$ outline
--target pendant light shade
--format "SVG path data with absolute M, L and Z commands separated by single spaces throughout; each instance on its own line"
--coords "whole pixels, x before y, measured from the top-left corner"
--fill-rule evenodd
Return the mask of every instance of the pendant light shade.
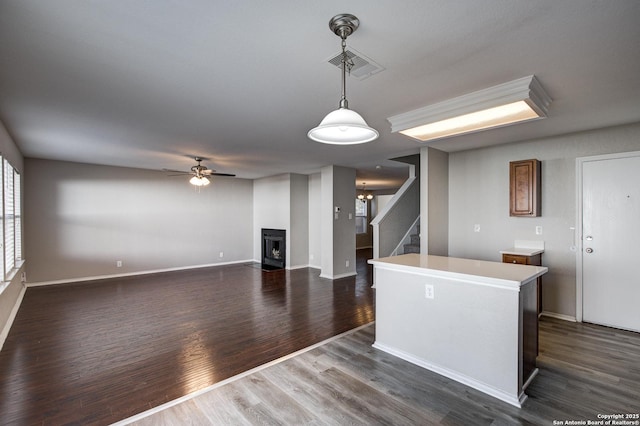
M 358 28 L 359 24 L 358 18 L 350 14 L 341 14 L 333 17 L 329 23 L 330 29 L 342 39 L 342 55 L 341 64 L 342 86 L 342 94 L 338 109 L 331 112 L 323 119 L 319 125 L 308 132 L 308 137 L 317 142 L 338 145 L 349 145 L 365 143 L 377 139 L 379 134 L 376 130 L 368 126 L 364 119 L 356 112 L 349 109 L 346 97 L 346 71 L 354 65 L 350 61 L 346 52 L 346 38 Z
M 316 128 L 312 129 L 308 132 L 308 137 L 313 140 L 321 143 L 345 145 L 365 143 L 372 141 L 378 138 L 379 134 L 376 130 L 368 126 L 364 119 L 358 113 L 347 108 L 340 108 L 329 113 Z

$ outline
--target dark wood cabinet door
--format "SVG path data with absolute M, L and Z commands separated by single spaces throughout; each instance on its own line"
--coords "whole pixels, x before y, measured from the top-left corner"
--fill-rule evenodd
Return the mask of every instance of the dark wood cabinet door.
M 541 260 L 542 254 L 532 255 L 533 256 L 510 254 L 502 254 L 502 262 L 507 263 L 529 265 L 540 266 L 542 265 Z M 542 286 L 541 288 L 542 277 L 537 277 L 537 313 L 540 314 L 542 310 Z
M 510 162 L 510 216 L 526 216 L 533 217 L 540 216 L 541 212 L 541 164 L 539 160 L 533 159 Z

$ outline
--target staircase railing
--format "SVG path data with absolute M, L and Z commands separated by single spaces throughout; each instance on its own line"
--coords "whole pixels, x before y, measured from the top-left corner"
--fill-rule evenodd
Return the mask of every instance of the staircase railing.
M 408 241 L 411 241 L 411 236 L 415 231 L 416 233 L 419 226 L 420 215 L 418 216 L 406 232 L 402 238 L 400 242 L 391 253 L 390 256 L 394 256 L 396 255 L 405 253 L 403 246 L 404 247 Z M 402 249 L 403 253 L 399 253 Z
M 401 244 L 408 230 L 410 230 L 420 213 L 420 191 L 419 178 L 413 176 L 408 178 L 398 191 L 371 222 L 373 230 L 373 254 L 374 258 L 384 257 L 392 255 L 397 246 Z

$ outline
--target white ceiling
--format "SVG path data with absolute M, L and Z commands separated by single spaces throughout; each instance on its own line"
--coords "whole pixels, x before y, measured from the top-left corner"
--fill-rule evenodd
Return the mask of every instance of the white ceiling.
M 372 190 L 407 172 L 388 159 L 420 152 L 420 143 L 390 132 L 389 116 L 535 73 L 553 100 L 545 120 L 434 142 L 431 146 L 449 152 L 640 121 L 640 2 L 636 0 L 507 0 L 407 1 L 375 0 L 276 1 L 20 0 L 0 0 L 0 118 L 26 157 L 41 158 L 152 169 L 189 169 L 193 156 L 207 157 L 205 165 L 240 177 L 255 178 L 286 172 L 309 174 L 328 164 L 354 167 Z M 340 71 L 326 61 L 340 51 L 340 39 L 328 29 L 328 20 L 337 13 L 353 13 L 362 24 L 346 43 L 386 69 L 364 80 L 347 80 L 348 104 L 382 134 L 377 141 L 363 145 L 341 147 L 313 143 L 305 134 L 330 111 L 337 108 L 340 95 Z

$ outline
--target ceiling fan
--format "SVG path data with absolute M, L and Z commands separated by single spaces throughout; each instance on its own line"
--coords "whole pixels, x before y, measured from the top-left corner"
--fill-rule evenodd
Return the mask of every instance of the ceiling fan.
M 234 177 L 236 174 L 221 173 L 217 173 L 215 170 L 207 168 L 207 167 L 200 164 L 204 160 L 199 157 L 194 157 L 197 164 L 191 167 L 190 171 L 182 171 L 167 169 L 163 169 L 163 171 L 170 172 L 175 174 L 169 176 L 183 176 L 188 175 L 192 176 L 190 180 L 190 184 L 197 186 L 204 186 L 208 185 L 211 181 L 207 177 L 216 176 L 223 176 Z

